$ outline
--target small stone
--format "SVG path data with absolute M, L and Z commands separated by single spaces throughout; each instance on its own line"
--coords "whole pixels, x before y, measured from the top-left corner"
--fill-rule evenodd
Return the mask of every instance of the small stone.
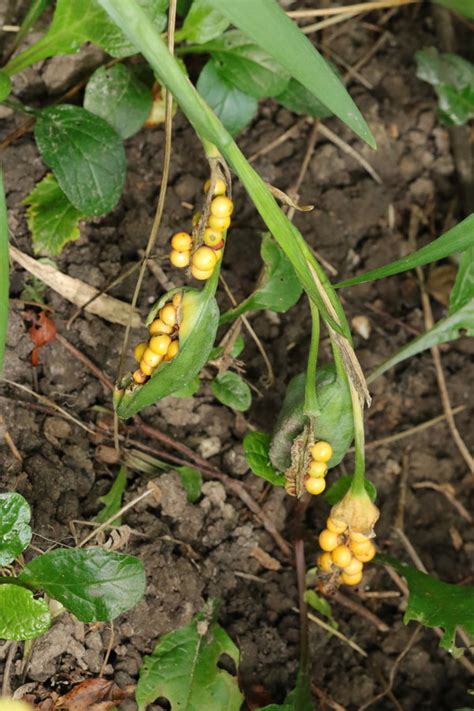
M 221 441 L 219 437 L 215 436 L 211 436 L 201 440 L 198 446 L 199 452 L 204 459 L 208 459 L 216 455 L 220 452 L 221 448 Z

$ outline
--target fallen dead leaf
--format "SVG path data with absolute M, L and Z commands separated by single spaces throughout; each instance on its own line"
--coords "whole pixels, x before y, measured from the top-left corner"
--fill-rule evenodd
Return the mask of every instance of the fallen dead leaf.
M 133 687 L 128 687 L 121 689 L 112 681 L 101 678 L 91 678 L 83 681 L 76 685 L 66 694 L 58 698 L 55 705 L 56 709 L 66 709 L 69 711 L 108 711 L 125 699 L 131 697 L 133 693 Z
M 268 570 L 277 571 L 281 569 L 281 565 L 280 562 L 258 546 L 255 546 L 250 553 L 251 556 L 258 560 L 261 565 Z
M 31 355 L 32 365 L 36 368 L 39 364 L 39 348 L 47 344 L 55 339 L 57 331 L 54 321 L 50 319 L 42 310 L 37 317 L 34 313 L 34 321 L 27 332 L 35 346 L 32 351 Z

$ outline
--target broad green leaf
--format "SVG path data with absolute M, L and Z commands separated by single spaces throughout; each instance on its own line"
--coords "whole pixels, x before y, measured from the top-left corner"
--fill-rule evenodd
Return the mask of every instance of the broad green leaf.
M 209 0 L 194 0 L 187 14 L 182 28 L 176 32 L 176 41 L 186 40 L 190 42 L 203 43 L 218 37 L 226 30 L 230 23 L 228 19 L 217 10 L 215 10 Z
M 244 697 L 239 690 L 237 678 L 231 675 L 224 669 L 218 667 L 219 658 L 225 654 L 232 659 L 238 670 L 239 660 L 239 651 L 227 634 L 225 630 L 204 614 L 200 612 L 190 624 L 161 637 L 151 656 L 145 656 L 136 691 L 136 699 L 139 711 L 143 711 L 158 698 L 166 698 L 172 708 L 181 711 L 239 711 Z
M 474 3 L 470 0 L 433 0 L 438 4 L 440 4 L 455 12 L 456 12 L 470 19 L 474 19 Z
M 352 483 L 353 477 L 352 475 L 343 475 L 336 480 L 329 488 L 324 495 L 325 500 L 332 506 L 339 502 L 349 490 Z M 369 480 L 365 479 L 364 483 L 365 489 L 371 500 L 373 503 L 375 501 L 377 492 L 375 486 Z
M 16 493 L 0 494 L 0 567 L 5 566 L 12 562 L 28 545 L 31 541 L 32 533 L 30 525 L 31 513 L 29 505 L 22 495 Z
M 225 76 L 218 71 L 215 60 L 211 59 L 204 67 L 201 72 L 196 85 L 199 92 L 224 125 L 231 135 L 236 135 L 249 123 L 256 113 L 258 106 L 258 101 L 253 97 L 243 92 L 227 80 Z
M 228 371 L 216 376 L 211 383 L 211 389 L 215 397 L 223 404 L 237 411 L 246 411 L 250 407 L 252 398 L 250 388 L 239 374 Z
M 219 38 L 200 46 L 200 50 L 211 54 L 217 70 L 222 77 L 246 94 L 253 96 L 257 99 L 280 94 L 289 82 L 290 76 L 275 60 L 248 37 L 237 30 L 230 30 Z
M 353 437 L 353 423 L 350 393 L 346 380 L 338 377 L 334 366 L 327 365 L 317 369 L 316 378 L 316 391 L 320 414 L 314 418 L 314 431 L 315 437 L 329 442 L 333 449 L 333 455 L 328 464 L 330 468 L 335 466 L 341 461 L 351 444 Z M 290 452 L 294 440 L 302 431 L 307 420 L 304 414 L 305 385 L 306 375 L 302 372 L 290 381 L 272 437 L 270 449 L 270 461 L 280 471 L 286 471 L 291 462 Z
M 176 391 L 173 392 L 173 397 L 179 397 L 183 398 L 187 397 L 191 397 L 199 391 L 200 387 L 200 380 L 198 376 L 196 376 L 185 386 Z
M 48 607 L 44 599 L 35 599 L 32 592 L 16 584 L 5 583 L 0 585 L 0 639 L 9 640 L 26 640 L 35 638 L 45 633 L 51 625 L 51 618 Z
M 290 711 L 315 711 L 315 707 L 312 699 L 311 686 L 311 680 L 308 671 L 300 668 L 298 674 L 295 688 L 288 694 L 285 700 L 285 705 L 289 707 Z
M 23 200 L 23 204 L 28 206 L 26 213 L 27 224 L 32 236 L 33 248 L 35 252 L 46 252 L 51 255 L 55 256 L 59 254 L 67 243 L 77 239 L 80 235 L 79 223 L 83 216 L 71 203 L 59 186 L 54 174 L 48 174 L 39 182 L 28 196 Z
M 474 213 L 444 234 L 427 245 L 399 260 L 336 284 L 335 288 L 354 285 L 380 279 L 400 273 L 447 257 L 458 252 L 463 252 L 474 245 Z
M 417 77 L 433 85 L 438 96 L 440 113 L 441 117 L 450 125 L 461 125 L 467 123 L 474 115 L 474 65 L 456 54 L 439 54 L 435 47 L 431 47 L 417 52 L 415 56 L 417 63 Z
M 467 303 L 458 310 L 437 322 L 434 327 L 419 336 L 408 343 L 374 370 L 367 379 L 368 384 L 372 382 L 378 377 L 391 368 L 405 360 L 410 358 L 436 345 L 458 339 L 461 335 L 474 336 L 474 298 L 471 298 Z
M 179 340 L 180 348 L 178 356 L 171 361 L 162 363 L 147 383 L 142 386 L 131 385 L 124 391 L 116 405 L 118 415 L 122 418 L 128 418 L 145 407 L 154 403 L 167 396 L 179 391 L 194 382 L 201 369 L 207 361 L 214 342 L 218 324 L 219 313 L 214 294 L 218 277 L 217 268 L 203 290 L 187 289 L 183 299 L 183 316 L 180 328 Z
M 151 93 L 147 86 L 140 81 L 129 68 L 122 64 L 117 64 L 110 67 L 99 67 L 91 77 L 85 89 L 84 108 L 107 121 L 123 139 L 129 138 L 141 129 L 152 108 L 152 98 Z
M 358 109 L 343 85 L 325 61 L 298 27 L 286 14 L 275 0 L 241 0 L 209 0 L 217 9 L 228 17 L 234 25 L 266 52 L 328 108 L 368 144 L 375 148 L 375 141 L 370 130 Z
M 474 247 L 471 247 L 463 253 L 460 260 L 455 282 L 450 295 L 449 308 L 449 313 L 452 314 L 461 308 L 470 300 L 474 298 Z
M 413 619 L 428 627 L 440 627 L 445 631 L 439 645 L 455 656 L 459 656 L 463 653 L 462 649 L 456 647 L 455 642 L 456 629 L 461 626 L 474 640 L 474 587 L 446 583 L 416 569 L 390 556 L 378 555 L 376 560 L 391 566 L 406 579 L 409 590 L 408 604 L 404 617 L 405 625 Z
M 269 451 L 271 435 L 261 432 L 251 432 L 245 435 L 243 442 L 243 447 L 246 459 L 249 466 L 253 473 L 271 483 L 275 486 L 284 486 L 285 480 L 284 475 L 276 471 L 270 462 Z
M 291 78 L 285 90 L 279 95 L 275 97 L 275 100 L 286 108 L 295 113 L 308 115 L 319 118 L 325 118 L 331 115 L 331 111 L 321 102 L 307 89 L 299 82 L 295 79 Z
M 71 612 L 82 622 L 108 621 L 127 611 L 141 600 L 145 591 L 145 576 L 143 566 L 140 560 L 132 556 L 96 548 L 77 549 L 56 549 L 45 553 L 32 560 L 23 570 L 19 577 L 21 583 L 36 590 L 41 589 Z
M 302 291 L 302 287 L 291 263 L 276 242 L 267 233 L 263 235 L 261 247 L 261 256 L 264 263 L 264 270 L 263 275 L 255 291 L 248 297 L 234 308 L 221 315 L 220 323 L 222 324 L 249 311 L 269 309 L 278 312 L 284 312 L 291 308 L 300 298 Z
M 191 504 L 199 499 L 201 495 L 202 481 L 202 475 L 198 470 L 191 467 L 183 466 L 176 469 L 180 476 L 183 486 L 186 491 L 188 500 Z
M 122 141 L 114 129 L 104 120 L 80 107 L 65 104 L 43 110 L 35 123 L 35 138 L 44 161 L 52 169 L 60 187 L 74 206 L 85 215 L 101 215 L 110 211 L 117 203 L 121 195 L 125 180 L 125 155 Z
M 112 22 L 96 0 L 57 0 L 55 12 L 47 33 L 36 43 L 14 58 L 6 65 L 5 70 L 10 76 L 43 59 L 57 55 L 76 53 L 84 43 L 91 42 L 101 47 L 108 53 L 115 57 L 125 57 L 135 53 L 134 47 L 126 38 L 121 30 Z M 147 19 L 160 33 L 166 27 L 166 11 L 169 0 L 136 0 L 147 14 Z
M 458 90 L 450 86 L 444 86 L 440 85 L 435 87 L 439 102 L 439 115 L 444 124 L 450 126 L 467 124 L 474 116 L 474 86 Z
M 10 79 L 8 75 L 2 71 L 0 71 L 0 101 L 2 101 L 10 95 L 11 91 L 11 83 Z
M 0 273 L 2 277 L 0 280 L 0 375 L 2 375 L 8 325 L 9 297 L 9 272 L 10 268 L 9 257 L 9 244 L 7 212 L 2 170 L 0 166 Z
M 117 512 L 121 509 L 122 505 L 123 495 L 125 491 L 127 482 L 127 476 L 128 474 L 126 465 L 121 465 L 118 473 L 112 485 L 107 494 L 99 497 L 99 500 L 105 507 L 100 511 L 96 517 L 97 522 L 102 523 L 106 521 Z M 117 518 L 113 520 L 111 525 L 116 526 L 121 526 L 121 518 Z
M 327 618 L 330 624 L 334 629 L 338 629 L 338 624 L 335 620 L 333 614 L 331 605 L 326 598 L 319 595 L 312 589 L 307 589 L 304 594 L 304 599 L 307 605 Z

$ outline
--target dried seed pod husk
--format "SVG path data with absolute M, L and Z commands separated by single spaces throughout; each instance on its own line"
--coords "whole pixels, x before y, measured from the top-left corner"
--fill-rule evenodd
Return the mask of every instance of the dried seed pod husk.
M 361 533 L 369 538 L 375 537 L 374 527 L 380 515 L 379 509 L 375 506 L 366 492 L 360 495 L 355 495 L 349 490 L 345 496 L 336 504 L 332 508 L 330 514 L 330 518 L 337 522 L 342 522 L 347 525 L 349 533 L 354 532 Z
M 304 483 L 311 461 L 310 447 L 314 444 L 314 437 L 311 425 L 307 424 L 299 436 L 294 439 L 291 449 L 291 461 L 290 465 L 285 471 L 285 489 L 288 494 L 300 498 L 305 490 Z

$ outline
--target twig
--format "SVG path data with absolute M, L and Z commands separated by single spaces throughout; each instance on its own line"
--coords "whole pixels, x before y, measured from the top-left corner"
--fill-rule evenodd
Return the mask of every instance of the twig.
M 290 11 L 286 14 L 293 18 L 302 18 L 343 14 L 351 11 L 357 13 L 370 11 L 376 9 L 388 8 L 421 2 L 419 0 L 374 0 L 372 1 L 359 3 L 351 5 L 323 8 Z
M 19 643 L 11 640 L 6 659 L 3 673 L 2 690 L 2 697 L 6 697 L 10 696 L 11 689 L 10 684 L 10 677 L 11 669 L 13 662 Z
M 371 92 L 374 88 L 374 85 L 356 70 L 342 57 L 331 48 L 327 48 L 329 55 L 339 64 L 346 70 L 346 74 L 344 78 L 346 82 L 351 78 L 356 80 Z
M 366 652 L 358 645 L 340 632 L 332 627 L 327 623 L 309 611 L 307 614 L 308 619 L 310 620 L 328 632 L 347 644 L 355 651 L 359 654 L 364 657 L 368 656 Z M 293 612 L 300 613 L 297 607 L 291 607 Z
M 385 42 L 386 42 L 390 35 L 388 31 L 383 33 L 375 43 L 370 47 L 369 51 L 364 54 L 352 67 L 352 71 L 359 71 L 378 51 Z M 347 74 L 344 78 L 345 81 L 349 75 Z
M 78 548 L 82 547 L 92 539 L 107 528 L 115 520 L 120 517 L 142 500 L 154 493 L 151 489 L 148 489 L 125 505 L 117 512 L 111 516 L 103 523 L 92 531 L 78 544 Z
M 107 389 L 112 390 L 114 389 L 113 383 L 109 379 L 98 366 L 95 365 L 91 359 L 90 359 L 63 336 L 59 332 L 56 336 L 56 340 L 67 350 L 85 365 Z
M 306 116 L 298 120 L 293 126 L 292 126 L 275 139 L 261 148 L 251 155 L 248 159 L 250 163 L 254 162 L 257 158 L 270 152 L 290 138 L 296 132 L 307 123 L 307 118 Z
M 407 484 L 409 468 L 409 452 L 404 452 L 402 460 L 402 470 L 399 483 L 399 496 L 396 516 L 394 525 L 396 529 L 403 530 L 404 526 L 404 516 L 406 501 Z
M 340 604 L 355 613 L 364 618 L 376 627 L 379 632 L 388 632 L 390 629 L 379 617 L 366 608 L 345 595 L 338 591 L 330 597 Z
M 162 287 L 165 291 L 169 291 L 174 288 L 175 288 L 176 284 L 172 280 L 168 278 L 161 266 L 153 259 L 148 259 L 147 266 L 150 271 L 155 277 L 158 282 Z M 140 257 L 145 258 L 145 250 L 139 250 Z
M 22 456 L 9 432 L 5 427 L 3 434 L 3 438 L 5 443 L 9 448 L 13 456 L 21 463 L 23 460 Z M 0 415 L 0 426 L 5 425 L 4 418 Z
M 447 499 L 456 509 L 463 519 L 464 518 L 468 523 L 472 522 L 472 516 L 467 510 L 456 498 L 449 484 L 440 485 L 430 481 L 424 481 L 422 482 L 412 484 L 412 487 L 416 489 L 427 488 L 432 489 L 444 495 Z
M 354 12 L 347 13 L 346 13 L 323 20 L 300 28 L 304 34 L 308 34 L 319 31 L 333 25 L 345 22 L 350 19 L 358 15 L 360 13 Z
M 382 184 L 383 181 L 379 175 L 366 159 L 361 155 L 345 141 L 323 124 L 320 124 L 320 130 L 322 134 L 338 147 L 357 161 L 378 184 Z
M 313 682 L 311 684 L 311 688 L 313 692 L 321 701 L 323 705 L 322 708 L 326 705 L 334 711 L 346 711 L 345 707 L 341 705 L 329 696 L 326 692 L 321 689 Z
M 110 638 L 101 668 L 99 674 L 100 678 L 104 675 L 106 667 L 112 651 L 115 636 L 114 631 L 114 624 L 112 619 L 110 622 Z
M 300 662 L 299 673 L 305 676 L 308 674 L 309 645 L 308 626 L 308 610 L 304 597 L 306 586 L 306 581 L 305 579 L 306 571 L 304 551 L 304 541 L 299 538 L 294 545 L 296 570 L 298 591 L 298 599 L 300 622 Z

